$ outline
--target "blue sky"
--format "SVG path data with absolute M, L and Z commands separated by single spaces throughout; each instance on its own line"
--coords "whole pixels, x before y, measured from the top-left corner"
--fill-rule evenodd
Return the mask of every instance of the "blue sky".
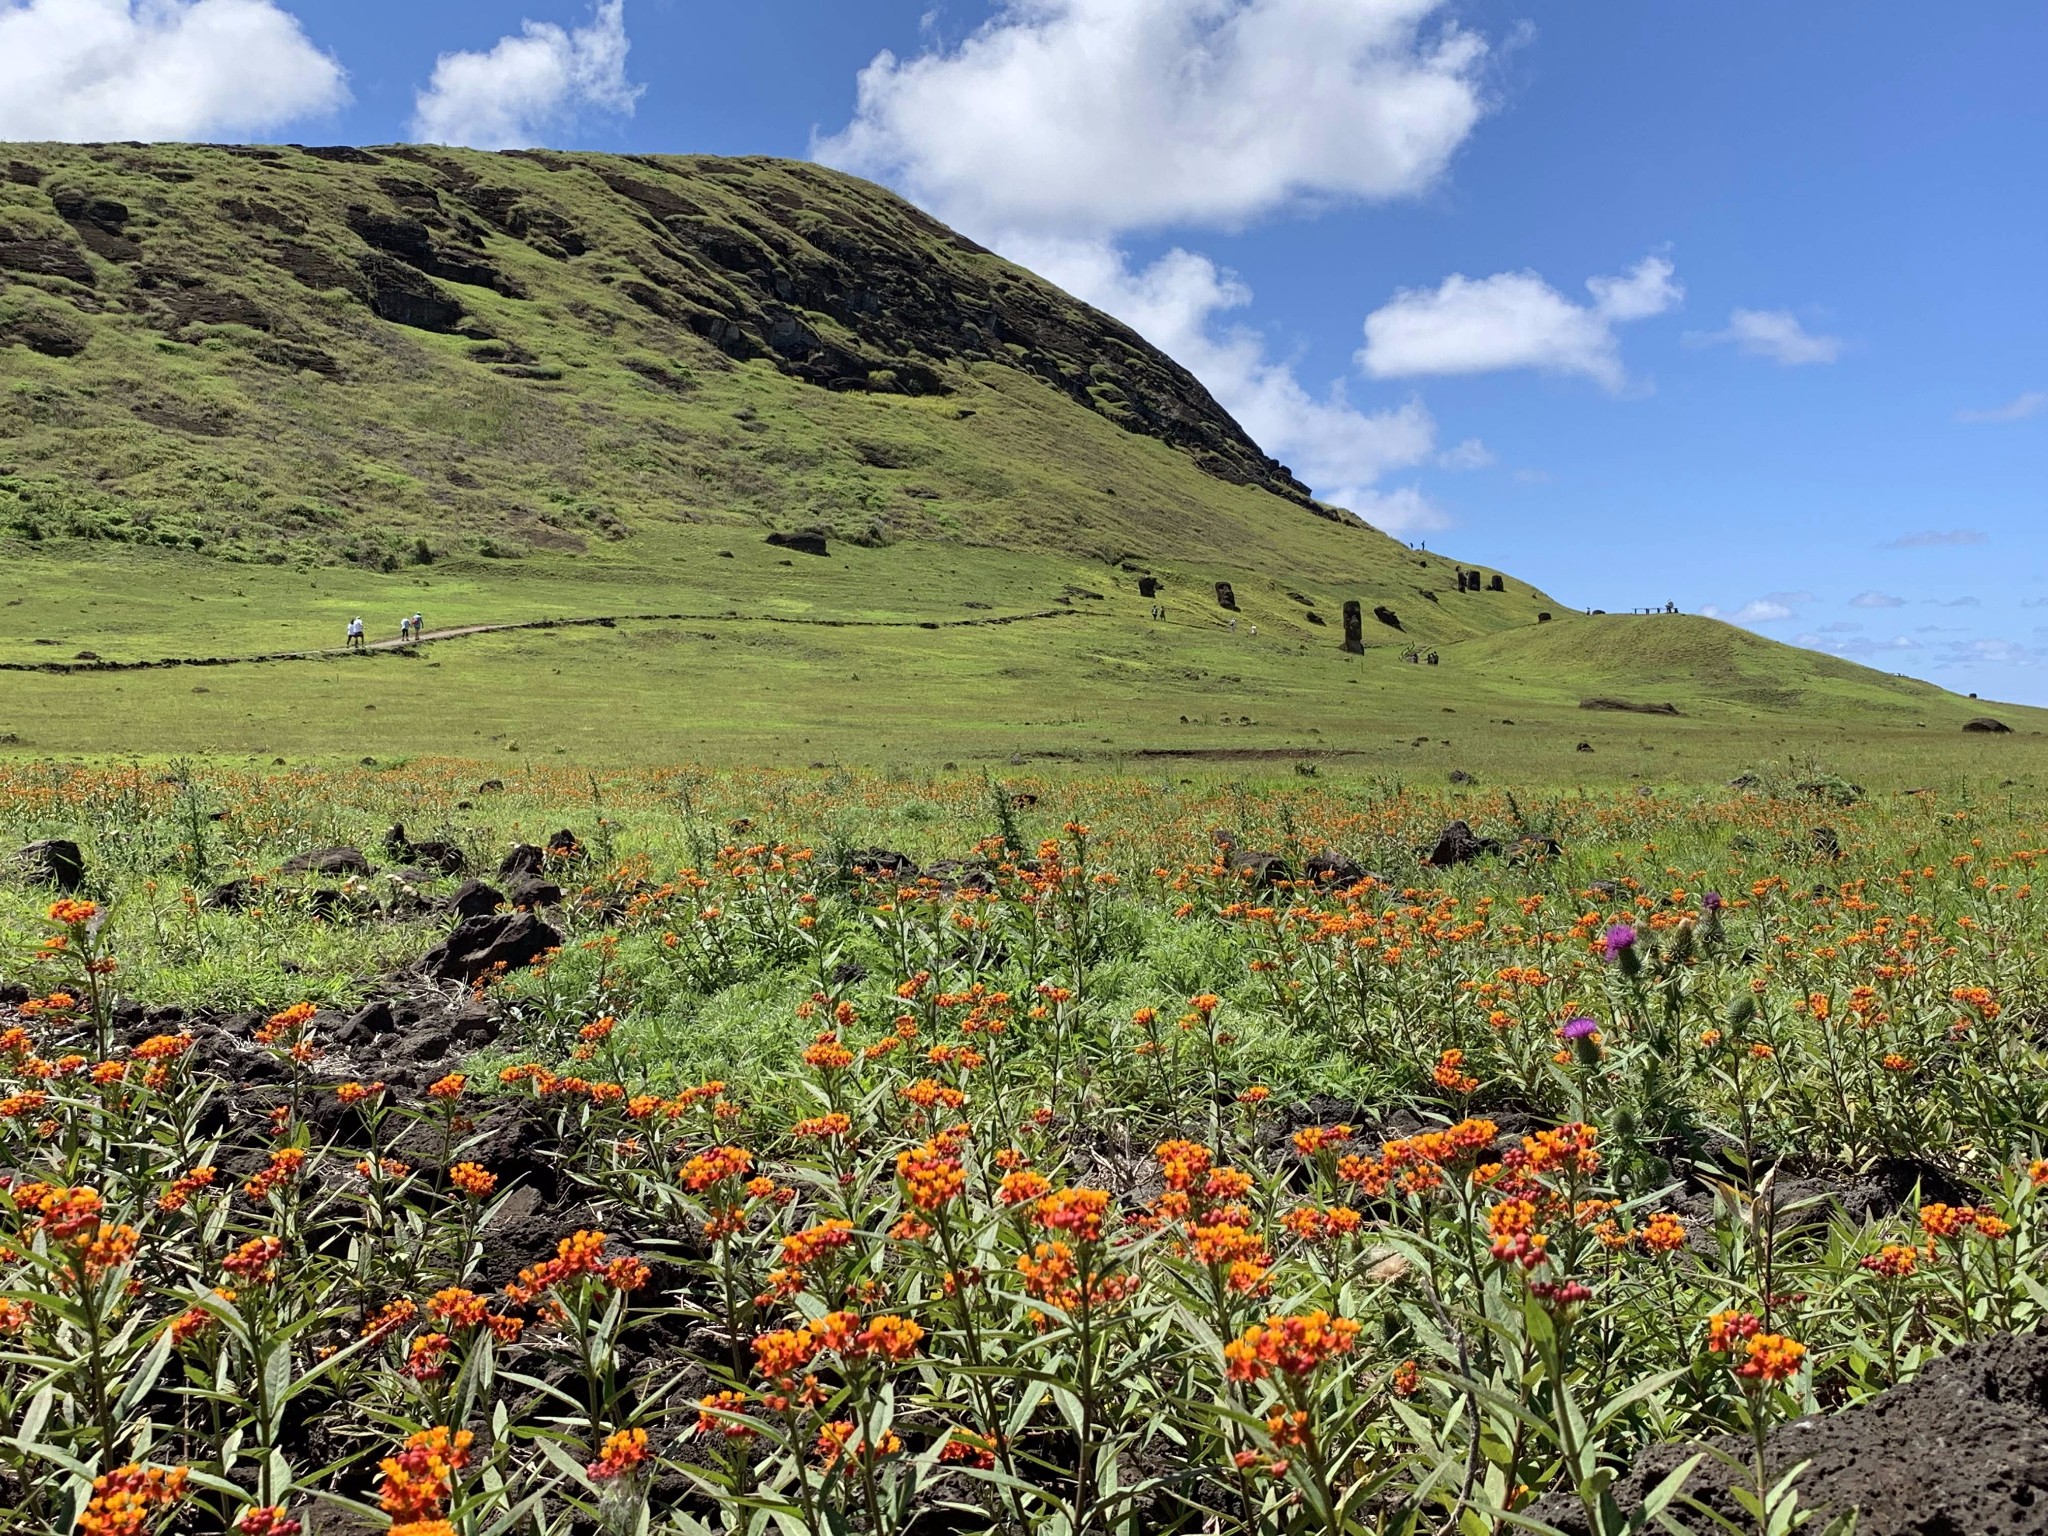
M 819 0 L 392 3 L 388 0 L 0 0 L 0 136 L 252 138 L 369 142 L 415 137 L 635 151 L 812 154 L 887 180 L 963 228 L 1121 314 L 1196 370 L 1263 442 L 1324 493 L 1405 537 L 1523 575 L 1581 606 L 1678 605 L 1984 697 L 2048 703 L 2048 297 L 2046 10 L 2017 0 L 1938 8 L 1840 3 L 1546 6 L 1394 0 Z

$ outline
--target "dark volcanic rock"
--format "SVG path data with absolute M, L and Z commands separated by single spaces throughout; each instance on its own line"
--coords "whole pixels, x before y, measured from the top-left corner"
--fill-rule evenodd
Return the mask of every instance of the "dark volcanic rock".
M 255 903 L 259 888 L 254 880 L 247 878 L 235 878 L 215 886 L 203 899 L 202 905 L 210 909 L 226 911 L 242 911 Z
M 1305 862 L 1304 869 L 1308 878 L 1320 884 L 1351 885 L 1369 877 L 1374 878 L 1362 865 L 1348 855 L 1336 850 L 1322 850 L 1310 856 Z
M 1797 1482 L 1802 1505 L 1829 1514 L 1857 1510 L 1857 1536 L 2048 1536 L 2048 1337 L 2007 1335 L 1968 1345 L 1930 1364 L 1912 1381 L 1842 1412 L 1796 1420 L 1772 1432 L 1768 1460 L 1773 1479 L 1802 1462 L 1809 1463 Z M 1644 1493 L 1702 1447 L 1670 1443 L 1647 1449 L 1613 1488 L 1624 1514 L 1639 1504 Z M 1743 1529 L 1753 1523 L 1730 1494 L 1730 1470 L 1709 1457 L 1691 1475 L 1686 1492 Z M 1530 1512 L 1571 1536 L 1586 1536 L 1586 1521 L 1575 1500 L 1551 1495 Z M 1749 1442 L 1727 1439 L 1714 1444 L 1746 1463 Z
M 853 850 L 847 857 L 846 867 L 855 874 L 869 878 L 886 878 L 900 880 L 916 880 L 920 873 L 918 864 L 907 854 L 878 847 Z
M 86 870 L 82 852 L 76 842 L 66 839 L 45 839 L 27 844 L 16 853 L 15 861 L 22 878 L 33 883 L 53 885 L 67 894 L 83 887 Z
M 563 898 L 563 890 L 559 884 L 538 876 L 520 875 L 507 880 L 503 900 L 515 909 L 530 909 L 559 905 Z
M 1267 887 L 1292 878 L 1292 869 L 1283 856 L 1273 851 L 1249 850 L 1229 847 L 1224 850 L 1225 866 L 1230 872 L 1260 887 Z
M 562 942 L 561 933 L 529 912 L 470 917 L 461 922 L 443 943 L 428 952 L 419 963 L 423 972 L 437 980 L 470 983 L 501 964 L 507 971 L 523 968 Z
M 480 880 L 472 878 L 463 882 L 442 904 L 442 909 L 464 919 L 487 915 L 497 910 L 505 901 L 505 897 L 496 889 Z
M 500 863 L 498 874 L 502 877 L 524 874 L 538 874 L 542 868 L 545 860 L 545 853 L 540 847 L 529 844 L 516 844 Z
M 280 866 L 280 872 L 288 874 L 305 873 L 366 876 L 371 873 L 371 866 L 365 855 L 358 849 L 346 846 L 336 846 L 331 848 L 310 851 L 293 856 Z
M 2011 727 L 2003 722 L 1993 717 L 1981 716 L 1966 722 L 1963 728 L 1965 732 L 1996 734 L 2011 734 Z
M 1496 855 L 1502 850 L 1495 839 L 1483 839 L 1476 836 L 1466 822 L 1459 820 L 1451 823 L 1442 831 L 1437 842 L 1425 859 L 1430 866 L 1440 868 L 1466 863 L 1487 855 Z
M 815 532 L 800 532 L 788 533 L 776 532 L 767 535 L 765 542 L 772 546 L 817 556 L 827 556 L 829 552 L 826 535 Z

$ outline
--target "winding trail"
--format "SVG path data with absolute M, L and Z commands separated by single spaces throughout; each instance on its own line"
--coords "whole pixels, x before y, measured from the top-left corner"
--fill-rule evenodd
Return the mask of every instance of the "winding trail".
M 636 613 L 466 625 L 428 631 L 415 640 L 388 639 L 369 643 L 360 650 L 327 647 L 236 656 L 174 657 L 134 661 L 80 660 L 41 662 L 0 662 L 0 671 L 57 674 L 135 671 L 175 667 L 211 667 L 282 662 L 340 660 L 376 654 L 415 654 L 423 645 L 482 634 L 584 627 L 612 628 L 626 622 L 763 623 L 831 628 L 942 629 L 1004 626 L 1016 623 L 1090 616 L 1081 609 L 1058 609 L 966 619 L 909 620 L 813 619 L 769 615 L 660 613 Z

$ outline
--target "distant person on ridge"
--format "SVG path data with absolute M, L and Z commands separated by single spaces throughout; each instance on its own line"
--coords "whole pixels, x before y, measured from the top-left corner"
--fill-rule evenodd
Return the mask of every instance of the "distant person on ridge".
M 352 650 L 362 649 L 364 645 L 364 622 L 359 616 L 351 620 L 347 627 L 347 649 Z

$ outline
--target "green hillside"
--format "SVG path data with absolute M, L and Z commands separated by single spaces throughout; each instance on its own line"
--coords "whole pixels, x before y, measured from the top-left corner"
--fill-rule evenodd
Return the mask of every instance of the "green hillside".
M 766 756 L 919 760 L 971 755 L 1342 751 L 1395 765 L 1441 756 L 1576 777 L 1641 773 L 1601 747 L 1717 765 L 1822 736 L 1941 741 L 1966 764 L 1991 747 L 1958 735 L 1973 703 L 1699 620 L 1582 618 L 1504 573 L 1413 550 L 1315 502 L 1180 368 L 1127 329 L 867 183 L 796 162 L 438 150 L 14 145 L 0 150 L 0 547 L 10 578 L 0 628 L 0 751 L 571 752 L 584 757 Z M 359 612 L 380 639 L 415 609 L 438 629 L 606 617 L 619 623 L 450 637 L 397 656 L 114 671 L 107 664 L 244 658 L 332 645 Z M 1594 694 L 1678 705 L 1679 718 L 1581 711 Z M 1345 603 L 1362 608 L 1366 654 L 1341 649 Z M 2007 710 L 2021 754 L 2044 717 Z M 822 534 L 822 557 L 767 539 Z

